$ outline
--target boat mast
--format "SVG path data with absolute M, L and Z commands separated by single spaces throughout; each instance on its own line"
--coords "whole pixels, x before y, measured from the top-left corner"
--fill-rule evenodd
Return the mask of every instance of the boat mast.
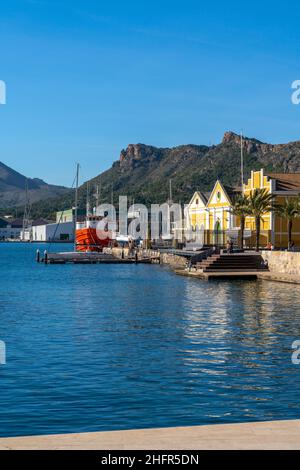
M 89 182 L 87 182 L 87 186 L 86 191 L 87 189 L 86 198 L 86 217 L 88 217 L 90 213 L 90 209 L 89 192 Z
M 169 228 L 169 235 L 172 236 L 172 226 L 171 207 L 173 203 L 172 198 L 172 179 L 169 179 L 169 195 L 168 206 L 168 210 Z
M 23 235 L 23 239 L 25 239 L 25 231 L 27 215 L 27 209 L 28 191 L 28 182 L 26 178 L 25 189 L 25 204 L 23 218 L 23 232 L 22 230 Z
M 96 188 L 96 212 L 99 204 L 99 185 L 97 185 Z
M 29 241 L 31 238 L 31 231 L 29 230 L 30 222 L 30 204 L 28 186 L 28 179 L 26 179 L 25 192 L 26 193 L 25 198 L 25 205 L 23 219 L 23 238 L 25 241 L 25 230 L 28 231 L 29 237 Z
M 79 171 L 79 165 L 77 162 L 76 169 L 76 180 L 75 199 L 75 207 L 74 222 L 75 226 L 74 233 L 74 251 L 76 251 L 76 229 L 78 214 L 78 189 Z
M 111 205 L 113 205 L 114 201 L 114 195 L 113 182 L 111 185 Z
M 100 200 L 101 194 L 101 180 L 100 183 L 96 185 L 96 206 L 94 210 L 95 214 L 98 215 L 98 208 Z

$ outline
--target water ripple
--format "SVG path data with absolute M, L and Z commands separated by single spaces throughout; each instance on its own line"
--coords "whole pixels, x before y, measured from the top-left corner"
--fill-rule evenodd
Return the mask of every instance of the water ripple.
M 0 296 L 0 338 L 7 344 L 7 366 L 0 366 L 1 395 L 0 408 L 0 432 L 1 436 L 189 425 L 257 420 L 299 418 L 300 368 L 291 364 L 291 342 L 300 337 L 300 286 L 268 282 L 208 282 L 178 277 L 168 270 L 159 266 L 98 266 L 47 266 L 34 264 L 35 245 L 0 244 L 1 291 Z

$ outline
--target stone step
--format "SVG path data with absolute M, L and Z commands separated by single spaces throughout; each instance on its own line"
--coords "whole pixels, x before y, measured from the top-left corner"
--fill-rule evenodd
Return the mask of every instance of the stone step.
M 197 269 L 206 272 L 231 272 L 246 272 L 269 271 L 264 265 L 261 255 L 233 254 L 222 254 L 220 255 L 213 255 L 202 261 L 196 264 Z
M 203 269 L 203 272 L 242 272 L 240 273 L 247 272 L 265 272 L 269 270 L 266 268 L 244 268 L 240 269 L 234 268 L 227 268 L 217 269 L 211 268 L 210 268 Z

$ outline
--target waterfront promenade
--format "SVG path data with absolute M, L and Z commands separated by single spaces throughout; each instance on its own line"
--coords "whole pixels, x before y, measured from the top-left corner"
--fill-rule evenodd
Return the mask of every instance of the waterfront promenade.
M 280 449 L 285 450 L 300 450 L 300 420 L 258 422 L 235 424 L 207 425 L 203 426 L 183 427 L 148 429 L 121 431 L 100 432 L 39 436 L 4 438 L 0 438 L 0 450 L 129 450 L 133 449 L 158 450 L 166 449 L 171 450 L 272 450 Z

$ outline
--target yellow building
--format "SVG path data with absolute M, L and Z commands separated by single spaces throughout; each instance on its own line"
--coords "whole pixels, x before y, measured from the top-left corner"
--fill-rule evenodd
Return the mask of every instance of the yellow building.
M 233 228 L 233 217 L 231 213 L 232 199 L 234 195 L 234 192 L 231 188 L 225 187 L 218 179 L 207 202 L 207 207 L 209 214 L 209 223 L 207 228 L 212 231 L 215 230 L 227 230 Z
M 232 238 L 237 239 L 239 228 L 239 219 L 233 215 L 231 210 L 233 200 L 240 190 L 235 190 L 224 185 L 218 180 L 210 194 L 203 193 L 199 191 L 196 191 L 187 207 L 187 216 L 186 233 L 193 233 L 193 231 L 203 231 L 203 243 L 206 245 L 225 245 L 228 238 Z M 255 189 L 263 189 L 274 195 L 274 203 L 278 205 L 283 204 L 286 198 L 296 198 L 300 193 L 300 173 L 289 174 L 279 173 L 266 173 L 262 169 L 258 171 L 252 171 L 251 176 L 243 188 L 244 194 L 249 196 Z M 279 248 L 287 248 L 288 242 L 287 221 L 278 216 L 274 211 L 270 211 L 262 216 L 261 225 L 260 246 L 265 247 L 270 243 Z M 245 224 L 245 242 L 246 246 L 255 247 L 255 222 L 254 217 L 247 216 Z M 293 220 L 292 238 L 296 246 L 300 246 L 300 217 Z
M 236 191 L 231 188 L 224 186 L 218 179 L 211 193 L 207 195 L 197 191 L 194 194 L 187 208 L 187 229 L 198 230 L 204 232 L 204 245 L 225 245 L 228 237 L 228 232 L 233 232 L 236 228 L 237 223 L 236 218 L 231 212 L 232 200 Z
M 228 238 L 237 238 L 239 230 L 239 219 L 233 215 L 231 210 L 234 197 L 241 191 L 230 188 L 224 185 L 218 180 L 210 194 L 200 192 L 196 191 L 187 207 L 186 229 L 187 239 L 193 239 L 192 233 L 198 231 L 203 232 L 203 244 L 224 246 Z M 249 196 L 255 189 L 263 189 L 274 195 L 274 203 L 278 205 L 283 204 L 286 198 L 296 198 L 300 193 L 300 173 L 265 173 L 263 169 L 258 171 L 252 171 L 251 176 L 243 188 L 245 196 Z M 265 248 L 270 242 L 277 248 L 286 248 L 288 244 L 288 240 L 287 221 L 278 216 L 273 210 L 262 215 L 261 225 L 260 246 Z M 255 246 L 255 222 L 254 217 L 247 216 L 245 224 L 245 245 L 251 247 Z M 300 246 L 300 217 L 293 220 L 292 238 L 296 246 Z
M 244 192 L 246 196 L 256 189 L 264 189 L 274 195 L 274 203 L 279 205 L 284 203 L 286 198 L 296 198 L 300 193 L 300 173 L 289 174 L 281 173 L 269 173 L 265 174 L 263 168 L 259 171 L 252 171 L 251 176 L 248 181 L 244 186 Z M 274 211 L 263 214 L 261 225 L 260 245 L 265 246 L 270 243 L 279 248 L 287 248 L 288 242 L 287 221 L 278 216 Z M 296 246 L 300 246 L 300 218 L 296 218 L 293 223 L 292 238 Z M 246 217 L 245 228 L 252 231 L 251 244 L 253 245 L 255 234 L 255 222 L 253 217 Z
M 200 229 L 205 229 L 207 225 L 207 210 L 206 208 L 207 200 L 204 194 L 198 191 L 196 191 L 188 205 L 188 224 L 193 230 Z
M 205 243 L 205 231 L 207 224 L 207 219 L 208 215 L 206 207 L 207 202 L 207 198 L 205 194 L 197 190 L 192 197 L 189 203 L 185 209 L 185 219 L 186 223 L 184 228 L 185 238 L 191 248 L 199 246 L 203 246 Z

